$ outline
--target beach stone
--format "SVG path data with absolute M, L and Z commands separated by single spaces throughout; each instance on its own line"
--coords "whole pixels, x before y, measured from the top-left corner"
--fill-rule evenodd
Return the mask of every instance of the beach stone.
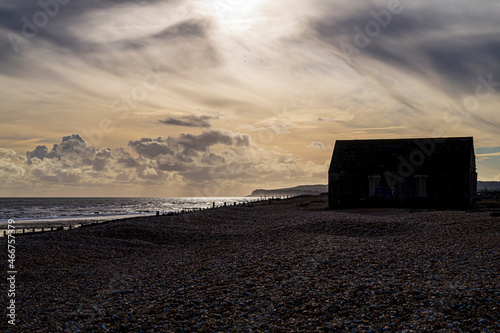
M 491 332 L 500 331 L 498 322 L 500 295 L 497 290 L 499 253 L 497 249 L 500 225 L 483 213 L 425 211 L 410 213 L 404 210 L 365 210 L 331 211 L 315 208 L 313 204 L 297 206 L 301 199 L 289 199 L 253 207 L 231 206 L 181 215 L 131 219 L 55 233 L 24 235 L 18 261 L 23 263 L 22 289 L 21 330 L 44 332 L 67 331 L 137 331 L 192 332 L 278 331 L 287 332 L 325 331 L 392 332 L 474 331 L 479 327 Z M 443 227 L 449 220 L 457 224 Z

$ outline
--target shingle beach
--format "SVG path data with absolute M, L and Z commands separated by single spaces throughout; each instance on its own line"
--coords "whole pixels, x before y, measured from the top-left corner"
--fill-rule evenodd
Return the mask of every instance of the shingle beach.
M 126 219 L 86 228 L 16 237 L 16 326 L 7 325 L 6 316 L 6 284 L 2 282 L 3 316 L 0 331 L 21 332 L 377 332 L 500 332 L 500 219 L 488 212 L 430 211 L 411 212 L 407 209 L 362 209 L 338 211 L 326 210 L 326 196 L 260 202 L 250 206 L 230 206 L 180 215 Z M 6 262 L 6 239 L 0 241 Z

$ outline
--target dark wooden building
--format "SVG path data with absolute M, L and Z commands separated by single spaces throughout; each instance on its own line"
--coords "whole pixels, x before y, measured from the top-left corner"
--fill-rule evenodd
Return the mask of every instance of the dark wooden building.
M 421 207 L 451 208 L 468 209 L 474 207 L 477 184 L 477 178 L 474 148 L 472 136 L 455 138 L 392 139 L 386 140 L 337 140 L 335 146 L 329 170 L 329 208 L 344 208 L 366 206 Z

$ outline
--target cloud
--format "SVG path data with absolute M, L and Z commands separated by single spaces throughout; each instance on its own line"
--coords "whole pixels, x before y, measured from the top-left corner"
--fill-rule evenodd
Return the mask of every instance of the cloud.
M 35 157 L 41 160 L 43 160 L 47 155 L 49 150 L 48 149 L 45 145 L 39 145 L 32 151 L 28 151 L 26 154 L 27 159 L 30 160 Z
M 123 148 L 118 148 L 114 150 L 114 153 L 117 163 L 126 168 L 134 168 L 139 166 L 139 162 L 134 159 L 132 155 Z
M 139 154 L 151 158 L 161 155 L 165 155 L 172 154 L 178 145 L 175 139 L 171 138 L 165 138 L 159 137 L 155 139 L 151 138 L 143 138 L 139 140 L 129 141 L 129 146 L 135 150 Z
M 350 4 L 349 10 L 341 11 L 341 15 L 331 10 L 325 11 L 321 17 L 311 18 L 309 25 L 318 40 L 334 49 L 336 54 L 362 74 L 381 73 L 372 69 L 373 61 L 384 64 L 395 70 L 418 77 L 430 84 L 433 77 L 435 88 L 444 89 L 450 93 L 458 90 L 471 93 L 477 84 L 476 78 L 480 75 L 493 74 L 493 77 L 500 77 L 500 65 L 497 60 L 500 56 L 500 38 L 496 28 L 490 29 L 498 19 L 498 7 L 494 3 L 483 1 L 473 5 L 443 1 L 435 3 L 408 4 L 402 1 L 402 13 L 392 13 L 388 10 L 386 2 L 373 1 L 368 4 Z M 339 2 L 333 1 L 324 1 L 332 5 Z M 454 10 L 450 12 L 448 6 L 453 6 Z
M 191 20 L 182 22 L 169 27 L 151 37 L 164 40 L 166 39 L 187 38 L 207 38 L 206 29 L 206 24 L 204 24 L 200 21 Z
M 221 131 L 208 131 L 204 132 L 200 135 L 182 134 L 179 139 L 179 143 L 187 149 L 191 149 L 195 151 L 207 151 L 208 147 L 213 145 L 220 144 L 231 146 L 240 147 L 249 147 L 251 144 L 251 137 L 247 134 L 243 133 L 235 133 L 228 131 Z
M 41 76 L 58 75 L 59 69 L 74 70 L 73 66 L 78 62 L 80 68 L 85 64 L 94 70 L 103 71 L 122 76 L 126 72 L 155 68 L 160 68 L 172 74 L 195 68 L 213 67 L 219 65 L 223 60 L 211 40 L 210 33 L 213 24 L 210 17 L 192 12 L 192 5 L 185 1 L 170 0 L 144 1 L 73 1 L 62 5 L 53 0 L 49 8 L 39 5 L 39 1 L 29 0 L 10 4 L 0 9 L 0 31 L 3 37 L 0 41 L 0 72 L 12 76 L 35 76 L 38 72 Z M 56 53 L 68 60 L 63 65 L 54 63 L 51 58 Z M 47 17 L 46 24 L 38 24 L 35 17 Z M 32 57 L 43 58 L 47 61 L 32 61 Z
M 140 164 L 132 158 L 130 154 L 122 149 L 118 149 L 114 151 L 108 148 L 97 149 L 89 145 L 77 134 L 62 137 L 61 143 L 56 144 L 49 150 L 45 145 L 37 146 L 34 150 L 26 152 L 26 159 L 24 167 L 26 175 L 26 181 L 30 182 L 67 183 L 107 183 L 125 179 L 123 178 L 132 179 L 136 172 L 135 168 L 139 168 Z
M 308 148 L 320 150 L 325 150 L 324 144 L 320 142 L 312 142 L 311 144 L 307 146 Z
M 26 162 L 11 152 L 0 151 L 5 173 L 29 183 L 107 184 L 114 182 L 145 184 L 168 182 L 182 185 L 200 182 L 262 184 L 309 181 L 306 176 L 322 178 L 323 164 L 312 164 L 300 159 L 306 156 L 317 159 L 332 147 L 317 140 L 417 136 L 429 136 L 438 127 L 448 136 L 471 135 L 483 146 L 498 146 L 500 71 L 499 5 L 493 1 L 480 0 L 473 2 L 444 0 L 421 2 L 402 0 L 402 12 L 388 15 L 388 4 L 398 1 L 376 0 L 361 1 L 332 0 L 248 2 L 221 16 L 214 9 L 213 2 L 176 0 L 72 0 L 58 8 L 58 12 L 29 39 L 23 35 L 23 17 L 33 22 L 33 15 L 42 10 L 38 0 L 9 1 L 0 6 L 0 75 L 4 96 L 0 123 L 6 124 L 1 146 L 23 150 Z M 468 96 L 474 96 L 480 76 L 494 82 L 481 88 L 481 93 L 491 93 L 469 117 L 458 115 L 460 122 L 448 122 L 443 116 Z M 75 134 L 49 145 L 44 139 L 64 136 L 66 130 L 83 134 L 93 143 L 85 142 Z M 15 35 L 23 39 L 16 54 L 9 38 Z M 492 162 L 495 157 L 478 155 L 478 159 Z M 223 124 L 228 130 L 215 130 L 214 124 Z M 136 133 L 125 139 L 122 133 Z M 104 129 L 107 119 L 113 126 Z M 216 109 L 215 115 L 204 110 Z M 102 143 L 114 149 L 101 148 Z
M 16 152 L 14 150 L 10 149 L 2 148 L 0 146 L 0 158 L 9 158 L 17 156 Z
M 201 161 L 203 164 L 210 165 L 223 165 L 226 161 L 224 157 L 216 155 L 217 154 L 211 153 L 210 154 L 206 154 L 202 157 Z
M 182 161 L 191 161 L 190 158 L 196 156 L 201 152 L 208 152 L 210 147 L 217 145 L 221 145 L 239 147 L 249 147 L 251 144 L 251 137 L 247 134 L 235 133 L 228 131 L 218 131 L 206 131 L 199 135 L 183 134 L 176 138 L 172 137 L 144 138 L 137 140 L 131 140 L 128 145 L 140 155 L 152 158 L 162 155 L 172 155 Z
M 187 186 L 198 189 L 215 188 L 220 189 L 235 184 L 253 186 L 260 181 L 271 183 L 287 179 L 296 182 L 320 175 L 326 174 L 326 165 L 317 165 L 311 162 L 302 163 L 291 153 L 254 147 L 250 135 L 243 133 L 237 133 L 225 130 L 204 131 L 200 135 L 184 134 L 174 137 L 143 138 L 139 140 L 131 140 L 128 145 L 132 152 L 128 151 L 124 148 L 110 149 L 106 148 L 98 149 L 89 145 L 77 134 L 63 137 L 60 143 L 54 144 L 51 150 L 44 146 L 39 146 L 27 152 L 25 162 L 18 158 L 16 153 L 8 149 L 0 149 L 0 178 L 6 182 L 31 186 L 43 184 L 47 186 L 80 186 L 113 184 L 156 185 L 168 183 L 172 186 Z
M 131 140 L 128 145 L 141 157 L 149 159 L 152 163 L 151 165 L 160 172 L 177 172 L 188 180 L 200 177 L 209 179 L 209 175 L 194 177 L 195 173 L 199 173 L 210 172 L 212 168 L 223 165 L 226 161 L 227 156 L 232 156 L 231 152 L 237 149 L 242 153 L 241 147 L 248 149 L 251 145 L 251 139 L 248 134 L 217 130 L 218 131 L 206 131 L 199 135 L 183 134 L 177 137 L 173 137 L 143 138 L 139 140 Z M 221 147 L 222 151 L 216 148 Z
M 25 176 L 26 172 L 24 168 L 16 162 L 18 162 L 17 156 L 16 152 L 10 149 L 2 148 L 0 146 L 0 181 L 6 183 L 10 183 L 19 179 Z
M 160 120 L 160 122 L 169 125 L 192 127 L 208 128 L 211 127 L 209 120 L 213 119 L 217 119 L 216 117 L 203 115 L 204 116 L 189 115 L 176 118 L 170 117 L 164 120 Z
M 98 152 L 94 147 L 88 146 L 84 140 L 77 134 L 63 137 L 61 144 L 54 144 L 50 152 L 45 145 L 38 146 L 32 151 L 27 151 L 26 156 L 29 164 L 33 158 L 37 158 L 43 161 L 45 159 L 56 159 L 65 165 L 72 165 L 82 163 L 90 164 L 95 158 L 96 153 Z

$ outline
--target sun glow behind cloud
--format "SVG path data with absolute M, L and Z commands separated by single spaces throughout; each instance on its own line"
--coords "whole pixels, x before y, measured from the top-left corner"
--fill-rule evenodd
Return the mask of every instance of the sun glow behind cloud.
M 19 45 L 19 52 L 15 53 L 7 34 L 22 36 L 22 17 L 30 18 L 41 9 L 36 0 L 1 5 L 0 24 L 0 88 L 2 100 L 0 115 L 2 134 L 0 146 L 18 155 L 4 154 L 2 168 L 10 185 L 6 195 L 22 194 L 25 188 L 48 187 L 65 194 L 88 186 L 97 192 L 99 175 L 105 178 L 109 194 L 121 192 L 121 186 L 137 184 L 136 196 L 155 188 L 155 193 L 191 195 L 192 180 L 197 179 L 201 187 L 214 183 L 210 176 L 224 171 L 223 165 L 231 165 L 232 170 L 248 170 L 233 174 L 219 184 L 224 193 L 242 195 L 255 187 L 277 187 L 307 183 L 325 183 L 327 166 L 335 139 L 429 137 L 438 129 L 444 136 L 474 136 L 476 148 L 498 147 L 500 72 L 498 27 L 499 7 L 485 0 L 474 3 L 441 1 L 430 3 L 402 2 L 405 8 L 349 60 L 340 43 L 353 45 L 357 30 L 375 19 L 373 15 L 387 9 L 386 1 L 357 2 L 336 0 L 295 1 L 186 1 L 180 0 L 70 1 L 32 38 Z M 198 137 L 206 131 L 249 135 L 251 144 L 246 151 L 250 158 L 239 156 L 231 145 L 215 144 L 194 159 L 189 170 L 162 170 L 168 164 L 186 166 L 183 155 L 143 157 L 128 144 L 143 139 Z M 109 147 L 112 153 L 104 166 L 110 170 L 94 170 L 89 166 L 62 165 L 51 157 L 39 164 L 28 164 L 22 157 L 40 145 L 51 147 L 70 134 L 79 134 L 96 152 Z M 493 179 L 500 171 L 497 156 L 478 155 L 480 179 Z M 482 78 L 493 82 L 481 91 L 490 93 L 466 113 L 455 106 L 471 101 Z M 125 176 L 116 176 L 118 156 L 127 153 L 141 165 Z M 39 177 L 43 165 L 52 177 L 57 166 L 67 178 Z M 146 182 L 157 173 L 155 182 Z M 18 182 L 23 177 L 31 182 Z
M 253 25 L 269 19 L 263 10 L 263 6 L 267 2 L 263 0 L 248 1 L 240 0 L 215 0 L 212 2 L 208 1 L 207 11 L 213 10 L 216 21 L 223 29 L 227 29 L 234 32 L 241 32 L 249 28 Z

